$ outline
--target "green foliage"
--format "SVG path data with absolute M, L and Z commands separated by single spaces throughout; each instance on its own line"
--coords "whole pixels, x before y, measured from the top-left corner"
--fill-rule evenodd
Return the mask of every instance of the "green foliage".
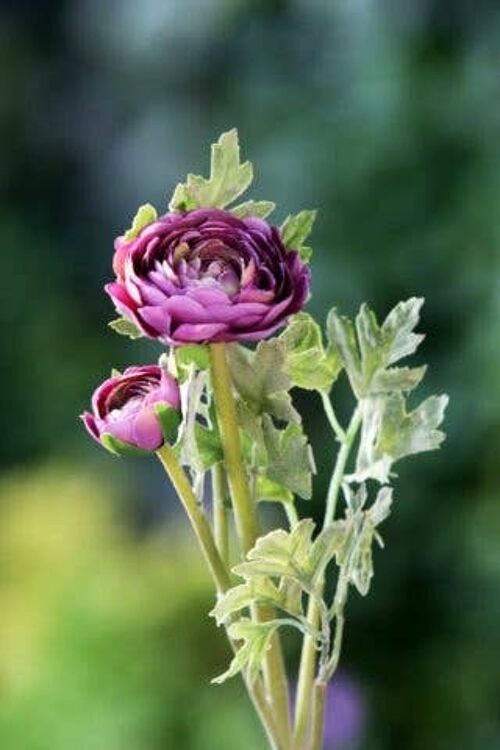
M 359 481 L 370 478 L 383 482 L 389 481 L 391 466 L 398 460 L 406 456 L 437 449 L 445 438 L 445 434 L 437 428 L 441 425 L 449 398 L 445 395 L 429 397 L 412 411 L 407 412 L 406 399 L 399 391 L 386 396 L 367 399 L 363 406 L 364 414 L 361 441 L 358 454 L 355 479 Z
M 277 429 L 269 416 L 265 415 L 262 422 L 263 428 L 264 444 L 266 448 L 268 460 L 267 473 L 268 478 L 305 499 L 309 499 L 312 494 L 312 474 L 315 469 L 312 454 L 312 450 L 300 424 L 289 423 L 285 429 Z
M 101 433 L 100 440 L 102 444 L 108 451 L 117 456 L 145 456 L 150 455 L 150 452 L 137 447 L 123 441 L 109 433 Z
M 346 487 L 348 505 L 346 515 L 346 534 L 348 541 L 344 546 L 342 555 L 339 561 L 343 569 L 343 574 L 347 582 L 355 586 L 359 593 L 364 596 L 368 593 L 373 575 L 373 558 L 372 553 L 373 543 L 376 538 L 382 545 L 382 541 L 376 530 L 379 525 L 389 516 L 392 503 L 392 488 L 385 486 L 380 489 L 374 503 L 368 510 L 364 512 L 364 507 L 367 497 L 366 485 L 362 484 L 356 493 Z
M 285 220 L 280 228 L 281 233 L 284 245 L 288 248 L 294 249 L 298 251 L 302 259 L 306 262 L 310 260 L 312 253 L 312 249 L 303 244 L 311 232 L 318 212 L 314 210 L 304 210 L 295 215 L 289 215 Z
M 131 321 L 124 317 L 120 317 L 108 323 L 108 326 L 114 330 L 118 334 L 129 337 L 131 339 L 137 339 L 143 336 L 143 335 L 139 328 Z
M 256 477 L 255 484 L 254 493 L 256 501 L 266 500 L 271 501 L 275 501 L 284 503 L 293 502 L 294 496 L 292 492 L 284 486 L 274 481 L 267 476 L 260 474 Z
M 226 672 L 211 681 L 216 684 L 221 684 L 243 670 L 249 682 L 254 683 L 258 676 L 265 656 L 270 647 L 272 637 L 281 624 L 280 620 L 275 620 L 263 623 L 257 623 L 247 618 L 243 618 L 229 626 L 228 634 L 233 640 L 245 642 L 238 649 Z
M 161 403 L 157 403 L 154 408 L 161 425 L 164 438 L 170 444 L 174 444 L 177 440 L 180 424 L 182 420 L 182 416 L 179 410 L 173 408 Z
M 343 366 L 337 348 L 329 344 L 325 350 L 320 327 L 308 313 L 300 313 L 292 317 L 285 329 L 278 339 L 283 344 L 284 354 L 284 370 L 293 384 L 303 389 L 323 391 L 329 391 L 337 378 Z
M 232 213 L 239 218 L 256 217 L 264 219 L 274 211 L 276 204 L 270 201 L 258 201 L 250 200 L 231 208 L 231 213 Z
M 253 177 L 253 165 L 248 161 L 241 163 L 237 130 L 233 129 L 221 135 L 217 143 L 212 144 L 210 178 L 206 179 L 200 176 L 189 174 L 186 183 L 178 184 L 169 205 L 169 209 L 173 211 L 185 211 L 205 207 L 225 208 L 242 194 L 251 184 Z
M 191 469 L 198 478 L 198 483 L 202 481 L 203 474 L 214 465 L 222 460 L 223 454 L 211 392 L 207 389 L 208 377 L 207 372 L 198 370 L 193 361 L 186 370 L 186 378 L 181 387 L 181 395 L 183 418 L 178 436 L 177 447 L 183 464 Z M 196 350 L 197 357 L 200 352 Z
M 337 348 L 357 398 L 394 391 L 410 391 L 418 385 L 425 373 L 425 367 L 415 368 L 394 368 L 390 365 L 413 353 L 424 337 L 413 332 L 419 320 L 419 313 L 424 299 L 412 298 L 399 304 L 389 313 L 381 327 L 377 322 L 376 316 L 367 305 L 362 305 L 354 324 L 347 318 L 339 315 L 335 308 L 330 311 L 327 322 L 328 337 L 331 345 Z
M 209 354 L 208 347 L 204 345 L 192 344 L 177 347 L 173 350 L 173 354 L 177 370 L 177 376 L 183 383 L 189 375 L 192 366 L 199 370 L 207 370 L 209 366 Z
M 284 370 L 285 358 L 285 349 L 277 338 L 259 342 L 255 352 L 236 343 L 229 347 L 229 355 L 228 360 L 233 383 L 241 399 L 250 412 L 256 416 L 270 414 L 280 420 L 298 422 L 300 417 L 292 405 L 291 398 L 288 392 L 291 386 L 291 382 Z
M 157 220 L 158 215 L 156 209 L 149 203 L 140 206 L 133 220 L 132 225 L 124 234 L 124 240 L 127 242 L 137 237 L 144 228 Z

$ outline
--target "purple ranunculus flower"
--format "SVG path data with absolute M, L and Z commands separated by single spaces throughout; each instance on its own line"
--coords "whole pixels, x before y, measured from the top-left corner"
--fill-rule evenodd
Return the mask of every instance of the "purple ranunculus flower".
M 105 287 L 119 312 L 135 323 L 146 336 L 171 344 L 261 340 L 277 330 L 290 315 L 301 310 L 309 296 L 310 273 L 296 250 L 284 248 L 279 229 L 258 218 L 239 219 L 227 211 L 216 209 L 197 209 L 183 213 L 168 213 L 143 229 L 137 237 L 127 242 L 122 236 L 116 240 L 113 266 L 117 279 Z
M 136 449 L 147 451 L 157 450 L 167 440 L 171 439 L 180 421 L 180 394 L 177 382 L 161 366 L 150 365 L 127 368 L 124 373 L 112 377 L 103 382 L 95 391 L 92 398 L 92 413 L 86 412 L 82 416 L 85 426 L 92 437 L 113 452 L 118 453 Z

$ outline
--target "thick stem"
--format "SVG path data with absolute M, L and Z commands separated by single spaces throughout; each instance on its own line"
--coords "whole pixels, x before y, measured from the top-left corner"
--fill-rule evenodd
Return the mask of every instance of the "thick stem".
M 223 594 L 232 584 L 226 567 L 217 549 L 210 528 L 195 496 L 190 483 L 183 469 L 178 462 L 174 452 L 169 445 L 165 444 L 157 452 L 158 457 L 166 471 L 185 509 L 204 556 L 206 560 L 218 594 Z M 272 750 L 288 750 L 287 746 L 283 744 L 279 738 L 279 730 L 265 697 L 262 684 L 258 682 L 251 684 L 243 676 L 250 697 L 266 733 Z M 232 646 L 235 650 L 235 645 L 230 640 Z
M 226 358 L 225 344 L 210 344 L 210 360 L 216 410 L 223 448 L 227 475 L 232 499 L 236 527 L 243 556 L 252 548 L 258 536 L 258 522 L 255 504 L 250 494 L 247 474 L 243 460 L 235 400 L 231 378 Z M 284 746 L 289 747 L 291 737 L 288 686 L 279 635 L 275 633 L 264 663 L 264 673 L 268 695 Z M 263 621 L 273 619 L 274 613 L 270 607 L 258 606 L 255 613 L 258 620 Z
M 304 638 L 300 664 L 297 691 L 294 736 L 296 750 L 303 750 L 308 734 L 310 722 L 310 702 L 316 662 L 316 652 L 314 639 L 305 634 Z M 359 404 L 354 413 L 340 448 L 328 490 L 323 528 L 329 527 L 334 518 L 337 501 L 348 458 L 362 419 L 361 410 Z M 317 629 L 319 618 L 319 607 L 315 600 L 310 598 L 308 608 L 307 619 L 312 629 Z
M 326 702 L 327 688 L 327 684 L 316 680 L 314 686 L 312 700 L 311 735 L 309 750 L 322 750 L 323 746 L 324 730 L 324 721 Z
M 226 479 L 223 465 L 219 463 L 212 468 L 212 485 L 213 517 L 214 535 L 216 544 L 220 555 L 226 566 L 228 566 L 229 560 L 229 545 L 228 522 L 226 503 Z

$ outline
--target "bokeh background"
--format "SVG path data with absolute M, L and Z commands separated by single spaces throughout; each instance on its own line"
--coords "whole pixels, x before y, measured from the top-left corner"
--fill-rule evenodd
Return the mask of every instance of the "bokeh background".
M 333 303 L 350 314 L 366 299 L 383 315 L 401 297 L 425 295 L 423 328 L 428 334 L 419 358 L 432 364 L 426 389 L 451 393 L 445 449 L 401 464 L 396 511 L 385 528 L 386 550 L 377 554 L 373 595 L 362 601 L 353 597 L 342 669 L 329 713 L 328 750 L 497 750 L 500 745 L 500 505 L 498 471 L 500 440 L 500 6 L 492 0 L 109 0 L 0 2 L 0 114 L 1 380 L 2 418 L 0 502 L 0 747 L 13 750 L 260 750 L 264 741 L 237 681 L 216 689 L 208 682 L 227 662 L 227 648 L 208 615 L 212 590 L 171 494 L 153 461 L 115 461 L 91 444 L 78 421 L 92 388 L 115 367 L 155 358 L 155 347 L 119 338 L 105 326 L 114 314 L 101 288 L 109 277 L 113 238 L 124 230 L 138 205 L 149 200 L 161 209 L 176 182 L 188 171 L 207 172 L 208 144 L 223 130 L 237 125 L 246 155 L 256 164 L 255 197 L 277 199 L 280 217 L 304 207 L 320 208 L 314 239 L 314 298 L 309 309 L 322 318 Z M 315 400 L 300 400 L 322 469 L 316 481 L 315 512 L 320 512 L 332 446 Z M 337 398 L 342 415 L 349 405 L 341 387 Z

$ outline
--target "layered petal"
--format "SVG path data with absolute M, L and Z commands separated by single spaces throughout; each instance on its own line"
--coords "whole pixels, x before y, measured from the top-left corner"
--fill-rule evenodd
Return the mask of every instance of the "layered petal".
M 309 296 L 310 280 L 309 270 L 295 250 L 284 247 L 279 230 L 256 216 L 240 220 L 229 212 L 217 209 L 199 209 L 183 213 L 169 213 L 143 229 L 138 236 L 127 243 L 123 237 L 117 238 L 113 265 L 117 279 L 105 287 L 119 312 L 137 325 L 146 336 L 173 345 L 196 342 L 254 340 L 266 337 L 285 323 L 288 317 L 302 309 Z

